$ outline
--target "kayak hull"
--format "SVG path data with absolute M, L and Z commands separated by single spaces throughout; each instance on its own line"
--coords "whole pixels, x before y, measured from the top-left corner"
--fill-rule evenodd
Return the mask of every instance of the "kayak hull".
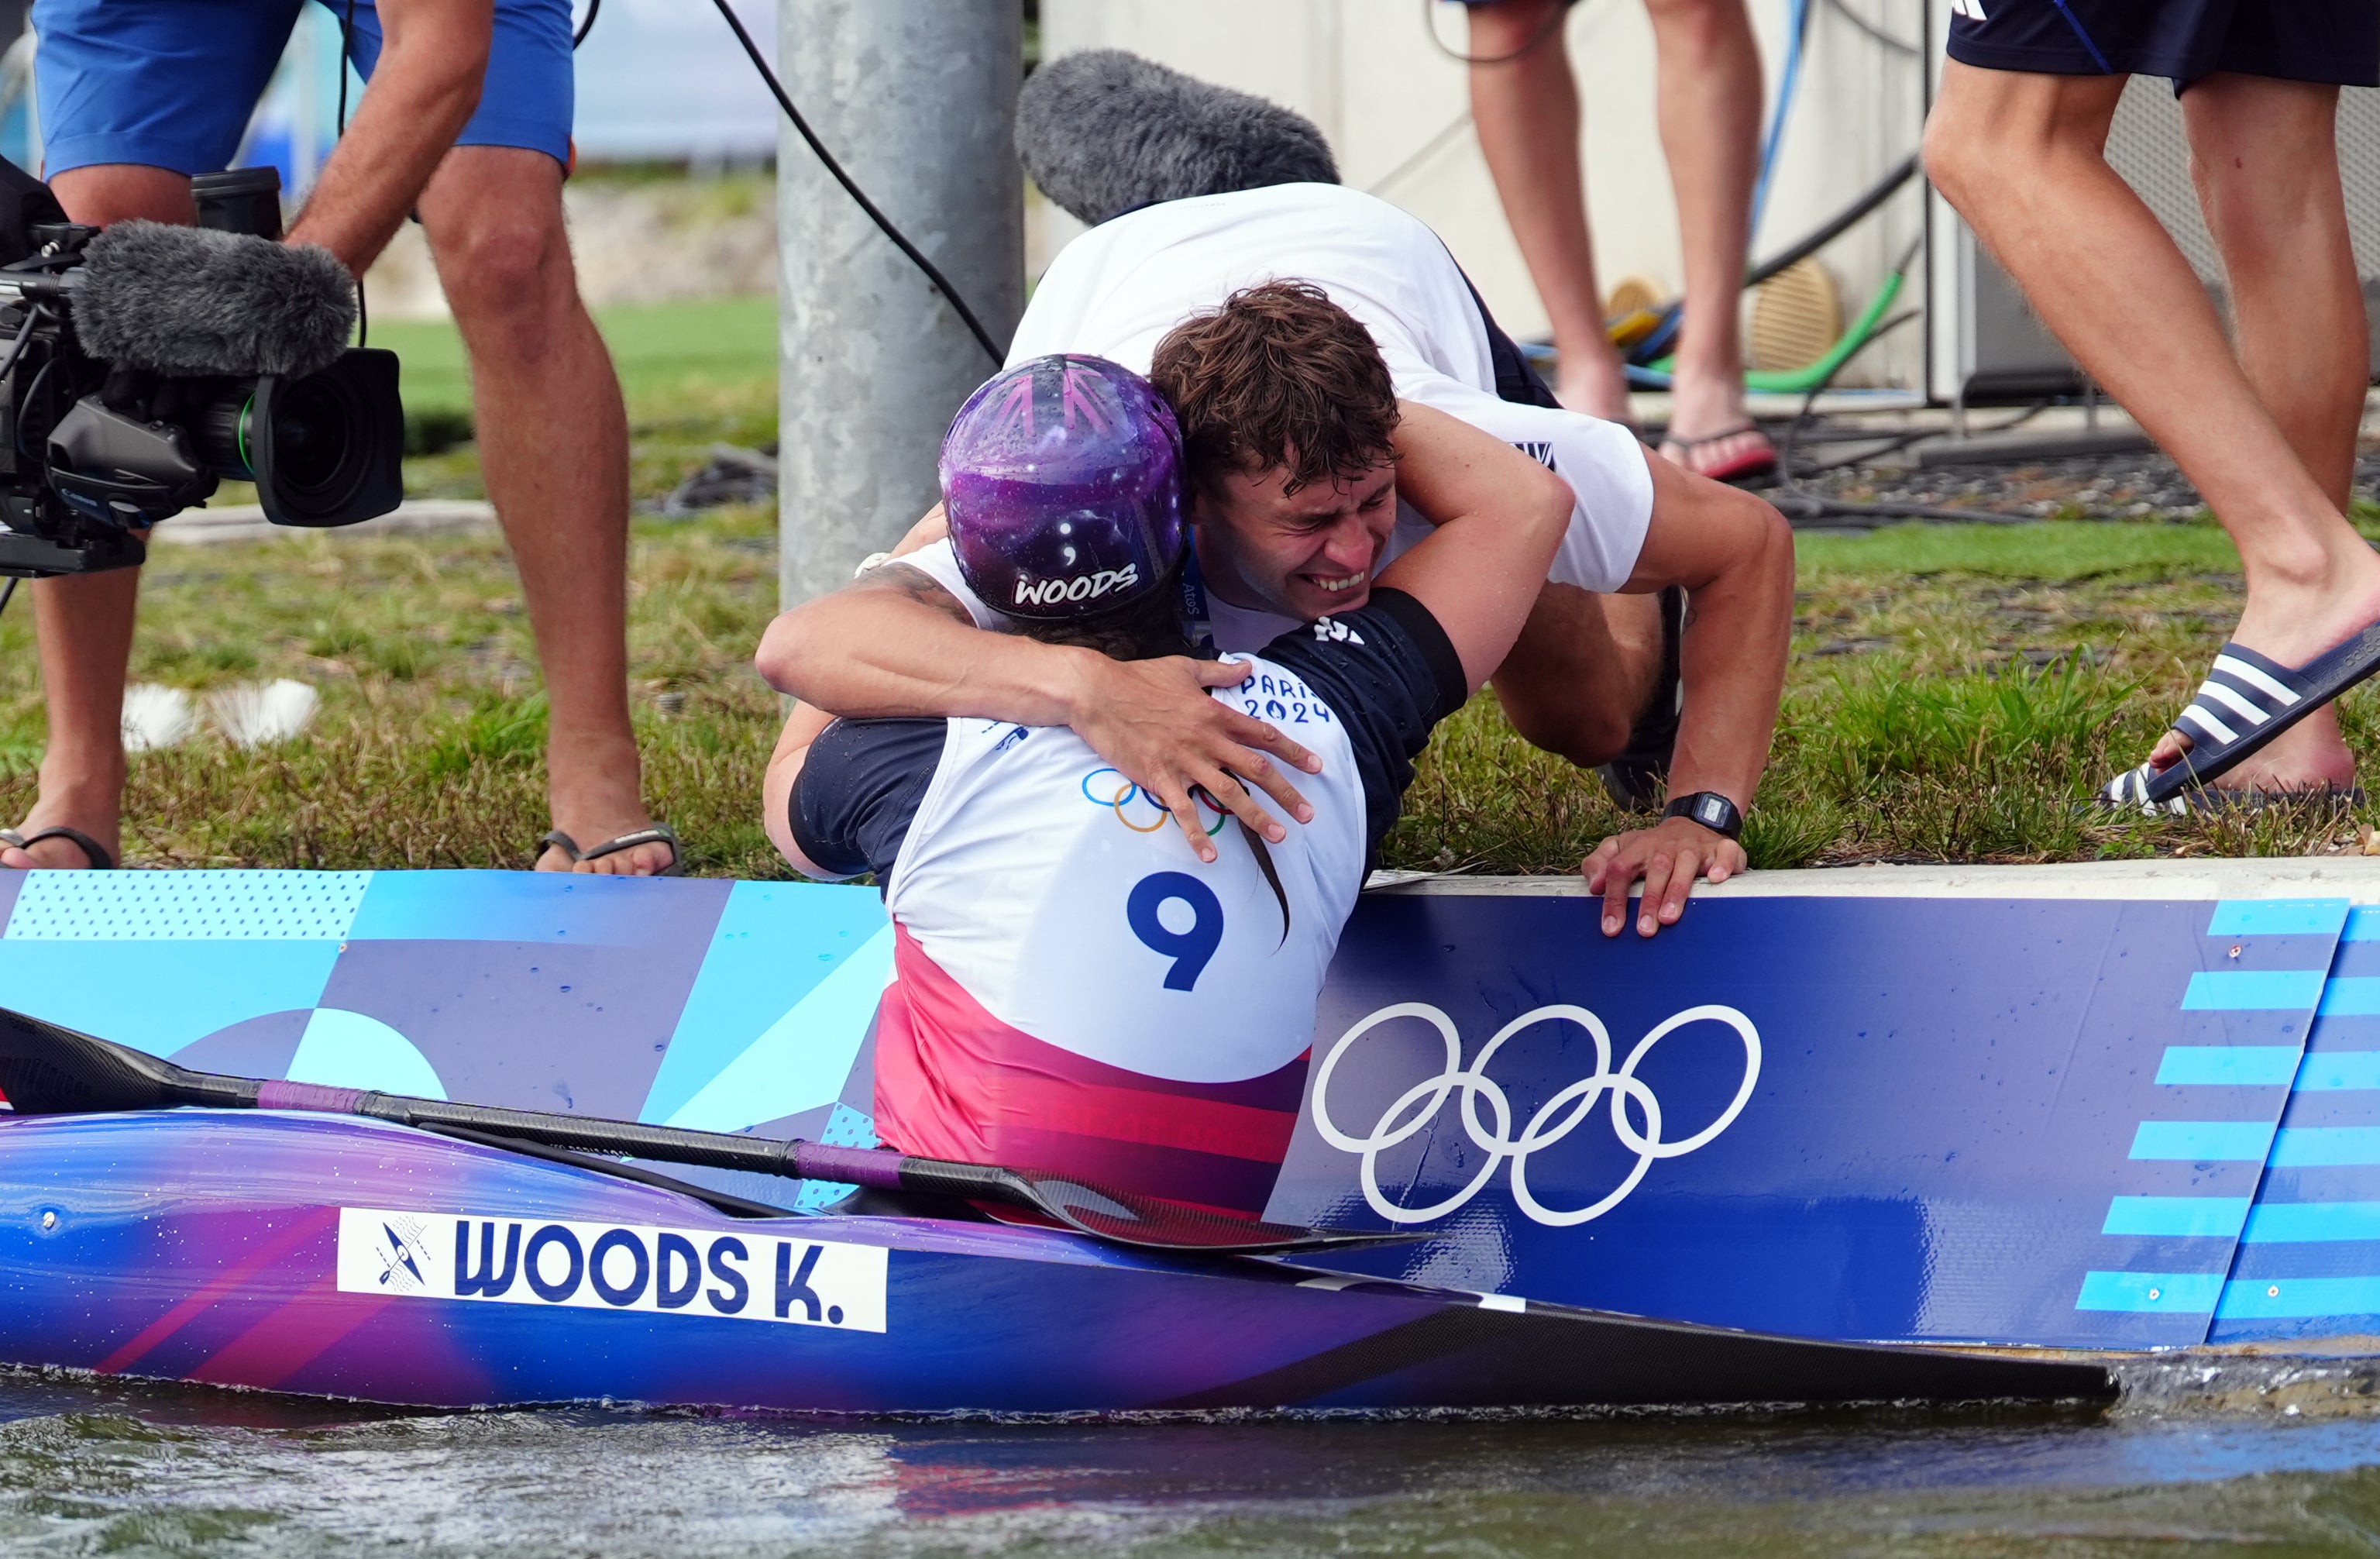
M 735 1219 L 686 1196 L 367 1121 L 186 1110 L 172 1114 L 0 1120 L 0 1360 L 108 1373 L 446 1408 L 588 1400 L 834 1413 L 1099 1413 L 1254 1408 L 1419 1409 L 2025 1396 L 2103 1398 L 2109 1389 L 2098 1370 L 1917 1349 L 1869 1350 L 1556 1311 L 1399 1283 L 1356 1281 L 1247 1259 L 1175 1259 L 1115 1249 L 1059 1231 L 930 1220 L 810 1216 Z M 514 1236 L 530 1252 L 498 1298 L 453 1291 L 491 1285 Z

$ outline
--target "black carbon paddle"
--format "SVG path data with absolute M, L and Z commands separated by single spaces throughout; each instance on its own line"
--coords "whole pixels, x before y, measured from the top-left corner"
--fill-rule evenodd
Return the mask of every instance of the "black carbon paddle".
M 0 1088 L 16 1114 L 28 1115 L 126 1112 L 182 1106 L 280 1109 L 362 1116 L 428 1129 L 452 1127 L 506 1136 L 557 1148 L 985 1201 L 1028 1210 L 1087 1236 L 1142 1248 L 1227 1254 L 1279 1254 L 1382 1243 L 1384 1236 L 1242 1220 L 1133 1193 L 1097 1188 L 1052 1175 L 906 1156 L 891 1151 L 844 1148 L 551 1113 L 402 1097 L 375 1091 L 196 1072 L 120 1045 L 0 1007 Z

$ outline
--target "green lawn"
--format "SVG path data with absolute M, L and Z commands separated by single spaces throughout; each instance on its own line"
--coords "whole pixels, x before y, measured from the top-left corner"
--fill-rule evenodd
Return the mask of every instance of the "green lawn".
M 2286 811 L 2200 822 L 2108 822 L 2077 808 L 2101 778 L 2141 753 L 2192 688 L 2237 610 L 2237 563 L 2220 532 L 2204 526 L 2054 524 L 1894 529 L 1862 537 L 1803 538 L 1793 667 L 1775 758 L 1746 835 L 1758 865 L 1779 866 L 1877 859 L 2034 861 L 2150 854 L 2301 853 L 2351 845 L 2362 819 Z M 325 709 L 313 733 L 277 750 L 243 754 L 211 737 L 135 759 L 127 834 L 133 859 L 152 864 L 336 867 L 522 865 L 542 827 L 541 707 L 529 634 L 502 542 L 491 536 L 360 542 L 312 534 L 267 542 L 162 553 L 144 587 L 135 676 L 200 691 L 246 678 L 294 676 L 323 689 Z M 758 780 L 777 725 L 775 700 L 749 671 L 748 654 L 774 607 L 773 514 L 742 509 L 680 524 L 638 520 L 632 560 L 631 674 L 651 801 L 686 834 L 697 870 L 752 877 L 779 872 L 757 820 Z M 1592 778 L 1519 743 L 1485 695 L 1443 729 L 1425 759 L 1385 862 L 1426 869 L 1563 871 L 1621 819 Z M 14 819 L 30 801 L 42 727 L 29 614 L 21 603 L 0 618 L 0 814 Z M 2345 706 L 2350 739 L 2370 751 L 2374 725 L 2360 695 Z M 690 412 L 672 436 L 717 436 Z M 639 433 L 639 462 L 660 461 L 649 430 Z
M 775 298 L 763 296 L 626 306 L 597 311 L 597 323 L 611 349 L 626 395 L 633 405 L 650 405 L 692 388 L 698 390 L 742 389 L 756 382 L 774 386 L 777 347 Z M 401 391 L 407 409 L 469 410 L 469 385 L 461 343 L 450 321 L 374 321 L 370 344 L 397 351 L 402 364 Z

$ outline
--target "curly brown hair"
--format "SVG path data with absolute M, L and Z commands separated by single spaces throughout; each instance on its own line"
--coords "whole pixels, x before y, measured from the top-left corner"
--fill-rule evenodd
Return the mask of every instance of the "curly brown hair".
M 1184 439 L 1185 473 L 1196 488 L 1212 491 L 1227 474 L 1287 468 L 1285 492 L 1357 473 L 1391 458 L 1399 412 L 1395 388 L 1381 353 L 1365 327 L 1310 282 L 1273 281 L 1235 291 L 1219 307 L 1195 315 L 1170 332 L 1156 347 L 1149 380 L 1175 410 Z

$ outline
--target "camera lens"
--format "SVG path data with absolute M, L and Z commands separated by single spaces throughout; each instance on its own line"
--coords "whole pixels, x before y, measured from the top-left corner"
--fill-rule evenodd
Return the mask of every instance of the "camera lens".
M 336 506 L 337 488 L 351 484 L 356 473 L 348 470 L 351 444 L 358 412 L 341 393 L 334 381 L 318 376 L 290 384 L 277 399 L 272 412 L 277 481 L 292 502 L 311 507 L 329 500 Z
M 254 470 L 261 505 L 273 523 L 314 527 L 347 524 L 391 511 L 402 498 L 403 413 L 397 392 L 395 358 L 386 351 L 356 348 L 322 372 L 298 381 L 268 375 L 256 383 L 253 402 L 243 408 L 238 421 L 244 459 Z

